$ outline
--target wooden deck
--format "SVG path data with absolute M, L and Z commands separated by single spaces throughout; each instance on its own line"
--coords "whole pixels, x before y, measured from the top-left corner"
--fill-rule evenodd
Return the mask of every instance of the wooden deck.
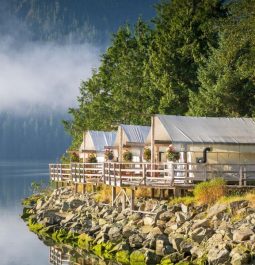
M 244 164 L 240 165 L 234 164 L 206 164 L 184 163 L 128 163 L 106 162 L 104 163 L 82 163 L 60 164 L 50 164 L 49 167 L 51 180 L 58 182 L 63 182 L 79 184 L 93 183 L 91 184 L 103 183 L 115 187 L 144 187 L 168 189 L 175 188 L 175 187 L 186 188 L 192 187 L 197 183 L 208 180 L 214 177 L 221 177 L 225 179 L 228 185 L 232 186 L 233 185 L 241 187 L 248 186 L 255 186 L 255 164 Z

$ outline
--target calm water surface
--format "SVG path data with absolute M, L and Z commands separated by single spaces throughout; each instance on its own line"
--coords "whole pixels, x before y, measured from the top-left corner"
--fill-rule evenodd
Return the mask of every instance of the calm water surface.
M 0 251 L 1 255 L 0 262 L 1 265 L 45 265 L 50 264 L 49 259 L 49 249 L 38 239 L 36 235 L 30 232 L 20 217 L 22 210 L 21 199 L 31 194 L 31 181 L 39 181 L 43 180 L 48 181 L 49 178 L 48 173 L 48 161 L 0 161 Z
M 42 181 L 49 182 L 48 167 L 48 161 L 0 161 L 0 255 L 0 265 L 47 265 L 51 264 L 58 265 L 72 265 L 76 264 L 89 265 L 113 265 L 113 262 L 105 262 L 92 255 L 85 254 L 79 255 L 71 249 L 61 249 L 57 247 L 48 247 L 33 233 L 29 231 L 26 225 L 20 217 L 22 211 L 22 207 L 21 203 L 22 199 L 32 194 L 31 185 L 32 181 L 40 182 Z M 50 257 L 50 252 L 57 254 Z

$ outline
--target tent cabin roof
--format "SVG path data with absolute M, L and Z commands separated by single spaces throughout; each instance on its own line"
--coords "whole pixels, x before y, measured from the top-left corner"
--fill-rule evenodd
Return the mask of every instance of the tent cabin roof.
M 255 121 L 251 118 L 234 118 L 212 117 L 194 117 L 184 116 L 162 115 L 154 115 L 154 128 L 155 140 L 168 140 L 173 143 L 200 144 L 255 144 Z
M 123 145 L 126 146 L 128 145 L 133 146 L 140 146 L 144 145 L 146 138 L 147 138 L 150 131 L 150 126 L 133 125 L 129 125 L 121 124 L 118 129 L 116 140 L 114 145 L 117 146 L 119 145 L 120 141 L 120 134 L 123 133 Z
M 84 145 L 84 141 L 81 146 L 82 148 L 82 152 L 85 152 L 89 150 L 92 151 L 99 152 L 103 152 L 105 148 L 105 146 L 112 146 L 116 138 L 116 132 L 96 131 L 90 130 L 85 133 L 85 147 Z

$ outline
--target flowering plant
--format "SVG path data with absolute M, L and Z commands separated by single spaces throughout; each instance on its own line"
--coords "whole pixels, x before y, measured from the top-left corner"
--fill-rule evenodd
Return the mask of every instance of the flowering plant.
M 180 159 L 180 153 L 176 151 L 173 145 L 169 145 L 166 151 L 166 155 L 168 160 L 171 161 L 176 161 Z
M 130 151 L 126 150 L 123 154 L 123 160 L 126 162 L 132 162 L 133 155 Z
M 146 147 L 145 146 L 143 154 L 144 160 L 149 161 L 151 160 L 151 152 L 150 148 Z
M 91 153 L 89 154 L 87 159 L 88 163 L 97 163 L 97 159 L 95 154 Z
M 105 149 L 104 156 L 107 161 L 110 160 L 112 160 L 114 158 L 113 151 L 114 150 L 109 149 Z

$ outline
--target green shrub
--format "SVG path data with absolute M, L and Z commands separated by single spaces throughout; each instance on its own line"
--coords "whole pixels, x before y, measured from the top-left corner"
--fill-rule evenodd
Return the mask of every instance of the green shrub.
M 195 200 L 199 203 L 204 204 L 212 204 L 216 202 L 217 200 L 223 196 L 225 196 L 226 192 L 225 186 L 226 184 L 224 179 L 222 178 L 214 178 L 209 181 L 203 182 L 195 186 L 194 191 Z

